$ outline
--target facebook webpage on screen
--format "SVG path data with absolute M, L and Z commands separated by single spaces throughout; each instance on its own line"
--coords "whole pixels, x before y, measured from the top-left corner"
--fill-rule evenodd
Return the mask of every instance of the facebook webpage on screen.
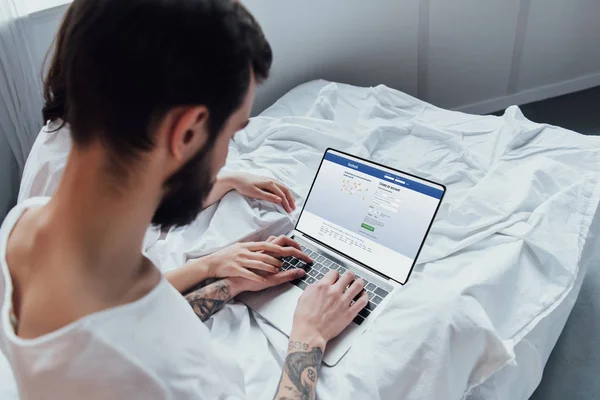
M 442 187 L 384 170 L 335 153 L 327 152 L 303 212 L 297 226 L 298 230 L 375 269 L 401 283 L 405 282 L 443 194 Z

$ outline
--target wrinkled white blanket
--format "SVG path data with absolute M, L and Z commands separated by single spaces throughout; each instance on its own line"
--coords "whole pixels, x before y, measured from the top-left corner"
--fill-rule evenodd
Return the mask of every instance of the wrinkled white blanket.
M 581 258 L 599 202 L 600 139 L 525 120 L 517 107 L 510 107 L 502 117 L 469 115 L 442 110 L 385 86 L 364 89 L 319 80 L 294 89 L 237 135 L 231 147 L 227 170 L 244 170 L 275 177 L 290 186 L 302 205 L 323 153 L 329 146 L 446 184 L 448 191 L 408 284 L 392 300 L 379 318 L 335 368 L 323 367 L 318 386 L 319 399 L 433 399 L 490 398 L 496 389 L 479 386 L 512 369 L 520 373 L 509 392 L 517 398 L 527 398 L 539 381 L 542 368 L 573 304 L 565 299 L 576 297 L 584 270 Z M 232 191 L 220 203 L 203 212 L 191 227 L 170 233 L 161 241 L 152 233 L 147 236 L 147 253 L 164 271 L 243 238 L 261 238 L 290 230 L 297 215 L 288 216 L 275 206 L 245 199 Z M 208 322 L 214 339 L 232 348 L 246 373 L 248 398 L 270 399 L 277 384 L 286 347 L 286 337 L 238 302 L 227 306 Z M 42 132 L 30 157 L 23 182 L 20 199 L 53 191 L 68 149 L 68 139 Z M 530 353 L 539 359 L 522 369 L 515 348 L 540 325 L 546 332 L 538 344 L 544 350 Z M 3 386 L 6 380 L 0 369 Z

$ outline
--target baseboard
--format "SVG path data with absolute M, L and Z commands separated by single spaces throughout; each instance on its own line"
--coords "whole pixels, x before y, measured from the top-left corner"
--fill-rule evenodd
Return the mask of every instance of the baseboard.
M 512 105 L 520 105 L 583 90 L 600 85 L 600 73 L 589 75 L 558 83 L 547 85 L 532 89 L 525 90 L 514 94 L 487 100 L 453 108 L 453 110 L 472 114 L 486 114 L 505 109 Z

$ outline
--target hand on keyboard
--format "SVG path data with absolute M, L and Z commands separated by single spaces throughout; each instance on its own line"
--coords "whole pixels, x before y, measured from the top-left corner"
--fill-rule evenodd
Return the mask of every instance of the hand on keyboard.
M 314 263 L 306 263 L 302 260 L 292 257 L 284 257 L 282 270 L 287 270 L 302 269 L 307 273 L 303 277 L 295 280 L 292 283 L 299 288 L 304 290 L 309 286 L 318 282 L 330 271 L 336 271 L 340 274 L 344 274 L 348 269 L 343 266 L 338 264 L 339 261 L 332 260 L 327 258 L 318 252 L 302 246 L 300 247 L 307 255 L 313 257 Z M 372 283 L 363 278 L 364 289 L 369 299 L 367 306 L 361 310 L 354 320 L 356 324 L 361 325 L 370 315 L 389 293 L 389 288 L 385 289 L 378 286 L 381 283 Z M 356 276 L 357 280 L 360 277 Z
M 302 250 L 299 244 L 289 238 L 285 237 L 272 237 L 264 242 L 237 243 L 193 262 L 207 270 L 206 275 L 210 278 L 238 277 L 259 282 L 266 282 L 266 275 L 278 273 L 283 265 L 280 258 L 294 256 L 310 264 L 311 260 Z
M 337 270 L 332 270 L 316 283 L 307 286 L 299 300 L 295 314 L 292 332 L 293 337 L 299 336 L 317 338 L 325 343 L 340 334 L 353 320 L 368 303 L 368 296 L 363 290 L 364 283 L 362 279 L 355 280 L 355 274 L 347 270 L 341 277 Z
M 312 263 L 312 259 L 305 253 L 301 245 L 294 240 L 289 237 L 284 235 L 280 236 L 271 236 L 267 239 L 267 243 L 270 243 L 280 247 L 281 249 L 281 253 L 275 253 L 274 256 L 284 257 L 288 256 L 295 257 L 307 263 Z

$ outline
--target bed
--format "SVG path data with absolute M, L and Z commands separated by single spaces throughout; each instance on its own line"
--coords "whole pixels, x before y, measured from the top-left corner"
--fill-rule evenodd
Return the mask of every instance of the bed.
M 575 302 L 588 266 L 600 260 L 597 213 L 599 199 L 600 139 L 525 120 L 517 106 L 507 109 L 503 116 L 475 116 L 443 110 L 385 86 L 362 88 L 324 81 L 313 81 L 293 89 L 249 124 L 232 142 L 226 170 L 247 170 L 276 178 L 289 185 L 301 204 L 308 191 L 324 149 L 332 147 L 446 184 L 448 191 L 409 282 L 335 368 L 323 367 L 317 394 L 320 399 L 527 399 L 539 384 L 545 364 Z M 150 230 L 145 245 L 145 252 L 164 272 L 239 240 L 261 239 L 290 230 L 298 214 L 287 215 L 275 205 L 246 199 L 233 192 L 201 214 L 189 228 L 171 231 L 163 237 Z M 232 302 L 207 322 L 214 340 L 224 348 L 223 357 L 235 357 L 246 372 L 247 398 L 272 399 L 286 351 L 286 337 L 240 303 Z M 33 148 L 21 185 L 20 199 L 54 191 L 70 145 L 67 134 L 42 132 Z M 6 383 L 10 372 L 0 359 L 0 380 Z M 0 397 L 14 395 L 14 386 L 2 385 Z

